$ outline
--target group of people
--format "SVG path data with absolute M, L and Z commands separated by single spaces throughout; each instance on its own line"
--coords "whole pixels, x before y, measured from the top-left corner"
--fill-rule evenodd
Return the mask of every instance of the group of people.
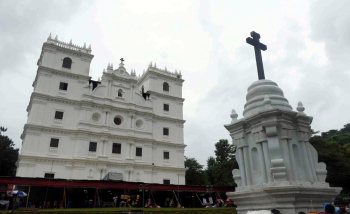
M 349 204 L 348 204 L 344 202 L 338 204 L 339 208 L 338 212 L 337 210 L 336 212 L 335 206 L 331 204 L 327 204 L 325 207 L 325 213 L 328 214 L 350 214 L 350 208 Z

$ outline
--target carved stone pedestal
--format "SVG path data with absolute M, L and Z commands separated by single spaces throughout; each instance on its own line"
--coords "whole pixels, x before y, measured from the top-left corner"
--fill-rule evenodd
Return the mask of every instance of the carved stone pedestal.
M 303 183 L 295 183 L 283 182 L 279 183 L 275 182 L 273 184 L 257 185 L 237 188 L 236 192 L 231 192 L 227 193 L 228 197 L 234 199 L 236 205 L 238 205 L 237 210 L 237 214 L 245 214 L 249 211 L 254 210 L 268 210 L 277 209 L 283 214 L 297 214 L 300 212 L 308 213 L 312 200 L 312 207 L 319 212 L 324 211 L 322 204 L 327 202 L 331 202 L 334 198 L 341 190 L 341 188 L 329 187 L 327 183 L 311 183 L 307 182 Z

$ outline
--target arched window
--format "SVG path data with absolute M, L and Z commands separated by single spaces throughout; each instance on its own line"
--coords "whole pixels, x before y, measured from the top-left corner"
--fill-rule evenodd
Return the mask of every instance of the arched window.
M 67 57 L 63 59 L 63 62 L 62 67 L 71 69 L 72 60 L 69 58 Z
M 123 97 L 123 91 L 124 90 L 120 89 L 118 91 L 118 97 Z
M 163 91 L 169 91 L 169 84 L 166 82 L 164 82 L 163 85 Z

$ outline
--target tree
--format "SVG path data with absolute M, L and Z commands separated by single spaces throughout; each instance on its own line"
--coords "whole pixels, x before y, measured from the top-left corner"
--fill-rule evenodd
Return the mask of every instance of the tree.
M 207 168 L 205 172 L 206 176 L 206 183 L 212 185 L 216 184 L 215 183 L 215 177 L 214 170 L 216 165 L 216 161 L 214 157 L 210 156 L 207 160 Z
M 14 149 L 14 143 L 11 139 L 6 136 L 5 137 L 2 133 L 7 131 L 7 129 L 1 126 L 0 127 L 0 176 L 15 176 L 16 172 L 16 164 L 18 157 L 18 149 Z
M 229 144 L 227 139 L 220 139 L 219 142 L 218 142 L 215 144 L 216 150 L 215 149 L 216 161 L 218 163 L 223 163 L 230 160 L 234 157 L 234 149 L 233 145 Z
M 205 184 L 204 174 L 202 170 L 203 169 L 203 165 L 200 165 L 195 158 L 189 158 L 185 157 L 185 167 L 188 168 L 186 172 L 185 179 L 186 185 L 201 185 Z
M 311 137 L 309 141 L 315 148 L 318 152 L 319 157 L 318 158 L 318 162 L 325 162 L 327 166 L 327 176 L 326 180 L 331 186 L 336 187 L 342 187 L 343 189 L 342 194 L 347 195 L 350 193 L 350 183 L 348 182 L 350 179 L 350 124 L 346 124 L 343 129 L 337 130 L 331 130 L 327 132 L 322 132 L 320 136 L 315 136 Z
M 212 185 L 219 186 L 234 186 L 234 181 L 232 175 L 232 170 L 239 167 L 234 157 L 235 150 L 233 145 L 229 144 L 228 140 L 224 139 L 220 139 L 215 145 L 215 149 L 216 148 L 214 152 L 216 157 L 209 157 L 207 161 L 207 168 L 205 172 L 206 178 L 207 183 Z

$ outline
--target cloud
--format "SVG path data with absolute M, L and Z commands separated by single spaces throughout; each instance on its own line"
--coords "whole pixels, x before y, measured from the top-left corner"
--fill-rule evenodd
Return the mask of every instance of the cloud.
M 1 67 L 0 72 L 0 77 L 1 83 L 0 87 L 2 102 L 0 109 L 1 114 L 0 119 L 1 123 L 0 125 L 8 128 L 6 134 L 11 137 L 19 148 L 19 138 L 24 125 L 26 121 L 26 110 L 32 90 L 31 84 L 34 80 L 36 73 L 36 62 L 40 55 L 40 48 L 43 42 L 43 38 L 47 38 L 51 29 L 55 28 L 68 22 L 85 5 L 77 1 L 49 1 L 41 0 L 29 1 L 0 1 L 0 42 L 0 63 Z M 45 35 L 45 37 L 39 36 L 40 35 Z

